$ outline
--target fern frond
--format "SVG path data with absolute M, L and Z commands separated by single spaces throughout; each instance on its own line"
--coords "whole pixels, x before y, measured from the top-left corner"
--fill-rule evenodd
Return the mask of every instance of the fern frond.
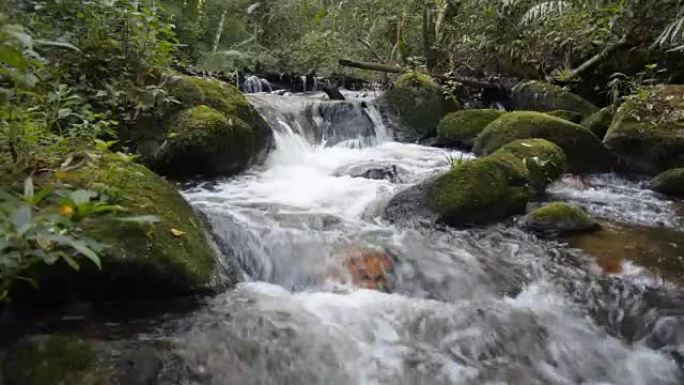
M 530 8 L 522 17 L 520 23 L 522 25 L 528 25 L 543 19 L 553 14 L 563 14 L 571 5 L 569 2 L 560 0 L 554 0 L 552 1 L 545 1 Z
M 654 46 L 657 46 L 661 48 L 669 48 L 675 50 L 680 50 L 684 49 L 684 16 L 681 16 L 676 20 L 665 28 L 659 36 L 654 43 Z

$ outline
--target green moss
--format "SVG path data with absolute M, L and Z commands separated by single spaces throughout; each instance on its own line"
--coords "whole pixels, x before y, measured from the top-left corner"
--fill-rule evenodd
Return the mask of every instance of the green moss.
M 60 336 L 50 336 L 48 337 L 35 337 L 19 344 L 10 354 L 5 363 L 5 385 L 24 385 L 29 384 L 52 385 L 76 384 L 83 385 L 107 385 L 105 370 L 98 367 L 95 349 L 88 343 L 80 339 Z
M 148 160 L 154 169 L 167 176 L 182 177 L 188 177 L 196 175 L 212 176 L 225 175 L 231 175 L 246 169 L 263 149 L 259 140 L 252 129 L 239 118 L 232 116 L 228 117 L 219 111 L 207 106 L 201 105 L 181 112 L 173 119 L 163 145 L 153 151 L 153 158 Z
M 580 113 L 572 111 L 566 110 L 556 110 L 548 112 L 546 114 L 553 116 L 578 124 L 583 120 L 584 115 Z
M 598 228 L 597 224 L 585 211 L 578 207 L 562 202 L 553 202 L 533 211 L 522 220 L 524 226 L 533 230 L 546 231 L 556 231 L 565 232 L 593 230 Z
M 521 139 L 509 143 L 504 146 L 495 153 L 504 152 L 508 152 L 514 155 L 523 161 L 529 172 L 529 182 L 531 187 L 539 194 L 543 193 L 547 185 L 565 173 L 567 169 L 567 159 L 564 152 L 560 147 L 553 143 L 543 139 Z
M 584 116 L 592 115 L 598 108 L 586 100 L 558 86 L 539 81 L 528 81 L 520 83 L 513 88 L 512 93 L 515 109 L 520 110 L 546 111 L 563 110 L 576 112 Z
M 606 107 L 582 120 L 580 124 L 581 125 L 589 130 L 593 133 L 600 139 L 604 138 L 608 129 L 611 124 L 613 118 L 614 112 L 614 108 Z
M 633 171 L 642 173 L 653 174 L 672 168 L 684 167 L 684 85 L 669 85 L 643 89 L 640 93 L 628 99 L 620 106 L 604 139 L 604 143 L 612 151 Z
M 678 168 L 676 169 L 671 169 L 657 175 L 651 182 L 651 186 L 653 190 L 666 194 L 684 198 L 684 168 Z
M 521 160 L 509 153 L 502 152 L 468 162 L 453 170 L 437 178 L 430 187 L 428 200 L 430 208 L 439 215 L 441 220 L 449 224 L 458 225 L 481 223 L 501 218 L 523 210 L 532 193 L 527 185 L 528 171 Z
M 385 103 L 395 110 L 409 131 L 404 135 L 408 141 L 430 137 L 435 135 L 437 126 L 441 118 L 448 112 L 455 111 L 458 107 L 455 102 L 446 100 L 439 85 L 427 76 L 416 72 L 410 72 L 401 76 L 395 83 L 393 88 L 385 93 L 382 97 Z
M 87 224 L 87 234 L 110 247 L 102 254 L 103 269 L 96 276 L 93 290 L 113 291 L 114 296 L 122 295 L 147 296 L 188 293 L 208 287 L 212 282 L 216 268 L 215 256 L 201 230 L 199 221 L 193 210 L 173 186 L 143 166 L 123 159 L 116 154 L 102 154 L 100 159 L 86 166 L 66 173 L 62 179 L 66 183 L 77 187 L 97 190 L 103 184 L 121 193 L 121 205 L 126 209 L 128 215 L 156 215 L 160 221 L 154 224 L 127 222 L 95 220 Z M 143 289 L 142 293 L 134 292 Z
M 505 114 L 487 126 L 474 141 L 473 151 L 478 154 L 483 155 L 492 153 L 511 141 L 518 139 L 537 138 L 545 139 L 554 143 L 562 148 L 568 159 L 569 170 L 575 172 L 606 171 L 610 166 L 610 156 L 596 136 L 583 127 L 565 120 L 537 112 L 518 111 Z
M 445 146 L 454 146 L 467 149 L 470 149 L 477 135 L 490 123 L 505 113 L 501 111 L 493 109 L 482 109 L 478 110 L 466 110 L 450 113 L 443 117 L 437 128 L 438 138 L 439 144 Z

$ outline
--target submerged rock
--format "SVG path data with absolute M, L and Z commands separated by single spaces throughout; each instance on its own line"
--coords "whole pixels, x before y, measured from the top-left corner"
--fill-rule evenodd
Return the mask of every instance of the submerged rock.
M 392 89 L 383 94 L 380 103 L 390 107 L 398 114 L 408 132 L 401 134 L 403 140 L 414 141 L 435 135 L 439 121 L 445 114 L 458 108 L 455 102 L 446 100 L 439 85 L 428 76 L 417 72 L 410 72 L 401 76 L 396 80 Z
M 167 87 L 168 94 L 181 103 L 162 112 L 163 117 L 157 122 L 140 122 L 147 127 L 138 127 L 124 135 L 129 137 L 135 142 L 144 162 L 156 171 L 169 176 L 185 178 L 197 175 L 210 176 L 224 175 L 229 176 L 244 170 L 253 164 L 263 161 L 272 143 L 272 130 L 236 87 L 215 79 L 186 76 L 173 76 Z
M 448 147 L 455 147 L 467 150 L 471 149 L 475 139 L 487 125 L 505 113 L 506 112 L 493 109 L 482 109 L 480 110 L 464 110 L 450 113 L 443 117 L 437 128 L 438 137 L 437 142 L 438 145 Z
M 529 185 L 539 194 L 543 194 L 547 186 L 566 172 L 567 168 L 567 159 L 562 149 L 555 144 L 544 139 L 521 139 L 509 143 L 505 145 L 495 153 L 504 152 L 509 152 L 522 160 L 529 172 Z
M 460 166 L 436 178 L 430 185 L 428 193 L 428 207 L 439 216 L 439 220 L 445 223 L 458 226 L 463 225 L 484 223 L 524 211 L 525 205 L 532 196 L 532 192 L 528 185 L 529 172 L 521 160 L 509 152 L 500 152 L 486 157 L 466 162 Z
M 588 116 L 598 111 L 597 107 L 583 98 L 555 85 L 539 81 L 529 81 L 520 83 L 513 88 L 512 95 L 515 110 L 527 110 L 547 112 L 549 111 L 562 110 L 578 113 L 584 116 Z
M 589 130 L 602 140 L 605 136 L 612 121 L 614 114 L 614 109 L 610 107 L 606 107 L 595 113 L 583 119 L 580 123 L 581 125 Z
M 384 164 L 370 163 L 368 164 L 361 164 L 355 165 L 338 170 L 335 174 L 339 176 L 346 175 L 356 178 L 363 178 L 375 180 L 387 180 L 393 183 L 401 183 L 409 172 L 405 169 L 393 164 Z
M 651 188 L 656 191 L 664 194 L 684 198 L 684 168 L 678 168 L 676 169 L 672 169 L 659 174 L 651 180 Z
M 619 108 L 605 137 L 604 142 L 608 149 L 615 153 L 630 171 L 648 174 L 655 174 L 671 168 L 684 167 L 684 85 L 664 85 L 646 89 L 636 96 L 627 99 Z
M 521 226 L 530 230 L 544 232 L 551 232 L 566 233 L 597 230 L 599 226 L 584 210 L 576 206 L 561 202 L 553 202 L 536 209 L 528 214 L 519 222 Z
M 479 155 L 487 155 L 497 150 L 506 144 L 517 139 L 538 138 L 545 139 L 556 144 L 563 149 L 567 157 L 569 170 L 573 172 L 597 172 L 609 170 L 611 165 L 611 157 L 597 137 L 584 127 L 565 120 L 537 112 L 521 112 L 508 113 L 489 124 L 475 140 L 473 151 Z

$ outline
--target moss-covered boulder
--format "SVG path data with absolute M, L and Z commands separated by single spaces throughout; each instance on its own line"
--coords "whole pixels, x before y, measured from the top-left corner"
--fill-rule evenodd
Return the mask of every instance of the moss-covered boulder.
M 240 119 L 236 117 L 229 117 L 217 110 L 205 105 L 201 105 L 180 112 L 169 125 L 165 141 L 155 151 L 151 164 L 154 169 L 164 175 L 176 177 L 185 177 L 197 175 L 201 175 L 209 177 L 223 175 L 232 175 L 241 171 L 256 161 L 263 149 L 260 140 L 253 129 Z
M 439 177 L 432 182 L 428 192 L 428 204 L 431 210 L 439 216 L 439 220 L 445 223 L 456 226 L 482 223 L 498 219 L 523 211 L 526 204 L 533 194 L 528 185 L 528 170 L 520 159 L 508 152 L 500 152 L 486 157 L 467 162 L 460 166 Z
M 645 89 L 635 96 L 627 99 L 619 108 L 604 139 L 604 143 L 611 151 L 615 153 L 630 171 L 648 174 L 656 174 L 662 171 L 673 168 L 684 167 L 684 85 L 664 85 Z
M 217 282 L 218 272 L 217 259 L 213 249 L 203 231 L 201 221 L 175 187 L 145 167 L 115 154 L 92 151 L 82 152 L 87 154 L 73 164 L 69 170 L 61 170 L 53 174 L 41 176 L 35 180 L 40 185 L 67 185 L 74 189 L 85 189 L 109 196 L 112 203 L 122 207 L 124 217 L 154 216 L 156 221 L 125 221 L 103 218 L 92 218 L 80 224 L 87 236 L 106 246 L 99 254 L 102 268 L 98 269 L 90 263 L 82 263 L 80 272 L 76 272 L 60 264 L 45 266 L 32 273 L 39 284 L 40 291 L 36 292 L 30 286 L 16 288 L 12 296 L 16 303 L 46 302 L 55 303 L 67 301 L 74 296 L 87 299 L 149 298 L 191 294 L 211 289 Z
M 544 193 L 546 186 L 558 178 L 567 171 L 567 159 L 562 149 L 555 144 L 544 139 L 523 139 L 516 140 L 505 145 L 495 153 L 508 152 L 522 160 L 529 172 L 529 185 L 539 194 Z
M 661 193 L 678 197 L 684 198 L 684 168 L 679 168 L 675 169 L 672 169 L 659 174 L 651 180 L 651 188 L 656 191 Z
M 583 120 L 584 116 L 583 114 L 574 111 L 564 110 L 556 110 L 548 112 L 546 114 L 553 116 L 578 124 Z
M 569 171 L 574 172 L 598 172 L 610 170 L 611 164 L 611 158 L 599 139 L 587 129 L 581 126 L 562 119 L 537 112 L 520 111 L 506 114 L 489 124 L 478 136 L 474 142 L 473 151 L 479 155 L 485 155 L 490 154 L 508 143 L 517 139 L 538 138 L 545 139 L 554 143 L 561 147 L 567 156 Z
M 437 144 L 441 146 L 450 147 L 455 147 L 467 150 L 471 149 L 475 139 L 487 125 L 505 113 L 505 112 L 493 109 L 479 109 L 477 110 L 463 110 L 450 113 L 443 117 L 437 128 L 438 140 Z
M 561 202 L 553 202 L 534 210 L 521 219 L 520 224 L 523 227 L 533 231 L 565 233 L 587 231 L 597 230 L 599 226 L 584 210 L 576 206 Z
M 442 117 L 449 112 L 454 111 L 458 108 L 455 102 L 447 100 L 443 95 L 441 87 L 428 76 L 417 72 L 409 72 L 402 75 L 396 80 L 392 89 L 384 93 L 381 99 L 381 103 L 387 106 L 397 114 L 405 127 L 408 131 L 399 133 L 399 139 L 411 141 L 432 137 L 436 134 L 437 126 Z
M 12 349 L 3 363 L 4 385 L 25 385 L 30 384 L 53 385 L 75 384 L 84 385 L 107 385 L 111 383 L 108 379 L 110 375 L 108 370 L 98 365 L 95 349 L 92 345 L 80 339 L 60 336 L 40 336 L 23 340 Z
M 161 118 L 153 122 L 145 121 L 122 135 L 134 141 L 146 164 L 161 174 L 176 177 L 232 175 L 264 160 L 272 144 L 272 131 L 266 122 L 250 104 L 237 88 L 227 83 L 215 79 L 185 76 L 172 76 L 166 87 L 170 97 L 180 102 L 166 110 Z
M 614 113 L 614 108 L 606 107 L 595 113 L 583 119 L 580 123 L 581 125 L 589 130 L 593 133 L 600 139 L 604 138 L 611 123 L 613 119 Z
M 526 81 L 518 84 L 512 90 L 513 105 L 516 110 L 527 110 L 549 112 L 547 111 L 563 110 L 575 112 L 584 116 L 588 116 L 599 110 L 596 106 L 581 97 L 563 89 L 562 87 L 539 81 Z

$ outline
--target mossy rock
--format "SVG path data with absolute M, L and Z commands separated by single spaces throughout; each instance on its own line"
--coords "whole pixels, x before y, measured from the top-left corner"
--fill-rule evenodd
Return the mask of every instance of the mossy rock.
M 448 224 L 457 226 L 483 223 L 505 217 L 509 215 L 524 211 L 525 205 L 531 198 L 533 194 L 528 185 L 528 170 L 520 159 L 508 152 L 502 152 L 478 159 L 469 161 L 439 177 L 432 182 L 428 194 L 428 204 L 431 210 L 438 214 L 440 221 Z
M 527 110 L 547 112 L 551 111 L 560 110 L 570 111 L 578 113 L 584 116 L 588 116 L 598 111 L 597 107 L 588 101 L 558 86 L 544 82 L 538 81 L 527 81 L 520 83 L 513 88 L 512 93 L 513 102 L 515 110 Z
M 396 80 L 392 89 L 384 93 L 381 101 L 395 111 L 409 132 L 401 133 L 400 139 L 413 141 L 435 136 L 440 119 L 447 113 L 458 109 L 457 104 L 445 98 L 439 85 L 428 76 L 417 72 L 409 72 L 401 76 Z
M 4 377 L 4 385 L 25 385 L 29 384 L 52 385 L 107 385 L 111 384 L 108 379 L 110 372 L 98 363 L 95 348 L 89 343 L 77 338 L 58 336 L 39 336 L 23 340 L 10 351 L 3 365 Z
M 567 159 L 565 154 L 561 148 L 555 144 L 544 139 L 523 139 L 516 140 L 505 145 L 495 153 L 504 152 L 508 152 L 514 155 L 523 161 L 529 172 L 529 185 L 539 194 L 543 194 L 547 185 L 557 179 L 567 171 Z
M 478 134 L 490 123 L 498 118 L 506 112 L 493 109 L 479 109 L 477 110 L 464 110 L 450 113 L 443 117 L 437 128 L 438 140 L 438 144 L 441 146 L 461 148 L 467 150 L 471 149 L 474 141 Z
M 664 194 L 684 198 L 684 168 L 678 168 L 676 169 L 671 169 L 657 175 L 651 182 L 651 188 L 656 191 Z
M 520 222 L 521 226 L 530 230 L 544 232 L 568 233 L 598 230 L 599 226 L 584 210 L 579 207 L 562 202 L 552 202 L 532 211 L 523 218 Z
M 262 150 L 260 141 L 253 130 L 243 121 L 236 117 L 228 117 L 221 112 L 205 105 L 201 105 L 180 112 L 169 125 L 169 129 L 166 135 L 166 140 L 154 151 L 152 157 L 149 161 L 154 170 L 164 175 L 175 177 L 191 177 L 197 175 L 208 177 L 224 175 L 232 175 L 245 169 L 254 162 Z
M 614 109 L 610 107 L 606 107 L 595 113 L 587 117 L 580 122 L 580 126 L 581 125 L 589 130 L 593 133 L 600 139 L 604 138 L 611 123 L 613 119 L 614 113 Z
M 164 175 L 175 177 L 233 175 L 265 159 L 273 141 L 272 130 L 239 90 L 232 85 L 215 79 L 179 75 L 172 77 L 166 87 L 168 94 L 180 103 L 164 111 L 162 118 L 155 120 L 139 121 L 137 126 L 122 135 L 134 141 L 146 164 Z
M 684 85 L 662 85 L 645 89 L 638 94 L 629 98 L 620 106 L 604 139 L 605 145 L 620 158 L 629 171 L 653 175 L 666 170 L 674 168 L 684 167 Z
M 578 124 L 583 120 L 584 116 L 583 114 L 574 111 L 564 110 L 556 110 L 548 112 L 546 114 L 553 116 Z
M 87 236 L 107 246 L 99 255 L 102 263 L 101 271 L 85 261 L 79 273 L 66 268 L 67 274 L 58 265 L 46 267 L 37 271 L 40 291 L 40 301 L 64 301 L 70 299 L 63 297 L 74 295 L 87 299 L 152 298 L 191 294 L 205 291 L 212 288 L 216 283 L 218 265 L 215 253 L 201 228 L 202 222 L 175 187 L 145 167 L 123 158 L 118 154 L 89 152 L 86 161 L 81 167 L 68 171 L 57 172 L 60 182 L 76 188 L 98 191 L 116 197 L 116 203 L 125 209 L 124 216 L 156 216 L 157 222 L 136 222 L 94 218 L 81 224 Z M 38 185 L 56 184 L 57 180 L 51 175 L 37 178 Z M 72 290 L 64 290 L 65 284 Z
M 569 172 L 599 172 L 609 170 L 612 162 L 610 155 L 596 136 L 584 127 L 559 118 L 542 113 L 526 111 L 519 111 L 506 114 L 489 124 L 478 136 L 474 142 L 473 151 L 479 155 L 491 154 L 506 144 L 517 139 L 540 138 L 553 142 L 562 148 L 567 157 Z

